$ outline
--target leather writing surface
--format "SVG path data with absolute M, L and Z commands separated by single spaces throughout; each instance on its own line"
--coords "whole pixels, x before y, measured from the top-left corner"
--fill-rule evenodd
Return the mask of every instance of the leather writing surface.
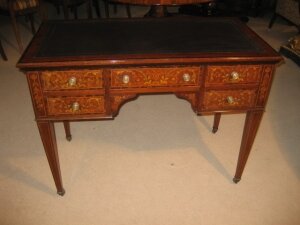
M 181 54 L 218 53 L 259 53 L 263 51 L 248 35 L 247 33 L 242 31 L 235 21 L 228 19 L 202 19 L 196 18 L 192 20 L 181 19 L 154 19 L 112 20 L 71 22 L 59 23 L 49 22 L 49 28 L 46 35 L 35 57 L 52 57 L 75 56 L 107 56 L 130 55 L 165 54 Z

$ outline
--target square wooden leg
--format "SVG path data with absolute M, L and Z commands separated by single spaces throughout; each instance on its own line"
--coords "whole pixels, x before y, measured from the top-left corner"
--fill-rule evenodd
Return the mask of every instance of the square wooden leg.
M 248 111 L 246 117 L 243 134 L 240 149 L 238 161 L 235 175 L 233 179 L 233 182 L 238 183 L 241 179 L 242 174 L 249 156 L 253 143 L 263 115 L 263 111 Z
M 56 141 L 55 131 L 54 126 L 54 122 L 48 121 L 37 121 L 37 123 L 42 141 L 44 146 L 44 148 L 48 161 L 54 180 L 57 189 L 57 193 L 62 196 L 66 193 L 63 187 L 59 160 Z

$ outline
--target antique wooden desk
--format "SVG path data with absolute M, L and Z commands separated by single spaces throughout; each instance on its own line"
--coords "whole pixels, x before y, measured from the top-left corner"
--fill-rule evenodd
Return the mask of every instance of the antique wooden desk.
M 121 105 L 141 94 L 164 93 L 173 93 L 178 97 L 189 101 L 194 112 L 200 114 L 215 113 L 214 132 L 216 132 L 219 122 L 221 113 L 247 113 L 236 171 L 233 181 L 237 183 L 241 177 L 266 105 L 276 64 L 282 60 L 278 54 L 245 25 L 236 20 L 219 18 L 206 19 L 192 18 L 181 18 L 112 20 L 84 21 L 51 21 L 43 23 L 40 29 L 21 58 L 17 65 L 26 74 L 36 117 L 36 121 L 57 189 L 57 193 L 61 195 L 65 193 L 62 182 L 54 126 L 54 122 L 60 121 L 65 123 L 67 138 L 71 139 L 69 121 L 96 120 L 101 119 L 114 118 L 117 114 Z

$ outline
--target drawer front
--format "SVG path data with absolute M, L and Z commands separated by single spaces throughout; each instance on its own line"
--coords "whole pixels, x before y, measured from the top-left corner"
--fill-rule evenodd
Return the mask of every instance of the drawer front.
M 101 114 L 105 112 L 104 96 L 92 96 L 88 97 L 48 97 L 47 100 L 47 105 L 48 115 L 70 115 L 91 114 Z
M 172 68 L 141 68 L 119 69 L 115 69 L 111 70 L 111 88 L 125 88 L 129 87 L 133 88 L 142 87 L 150 87 L 183 86 L 195 86 L 199 85 L 200 67 L 176 67 Z
M 102 74 L 102 70 L 75 70 L 71 71 L 47 71 L 41 72 L 41 78 L 43 89 L 46 90 L 52 91 L 53 90 L 86 89 L 90 89 L 101 88 L 103 87 Z
M 205 110 L 217 110 L 238 109 L 244 109 L 253 107 L 255 105 L 256 95 L 256 90 L 229 90 L 217 91 L 211 90 L 213 91 L 206 91 L 204 94 L 203 104 L 202 109 Z
M 227 84 L 238 83 L 242 84 L 249 83 L 258 83 L 260 80 L 261 76 L 262 66 L 258 65 L 249 65 L 245 66 L 243 65 L 240 65 L 236 66 L 208 66 L 208 71 L 206 81 L 206 85 L 214 85 Z

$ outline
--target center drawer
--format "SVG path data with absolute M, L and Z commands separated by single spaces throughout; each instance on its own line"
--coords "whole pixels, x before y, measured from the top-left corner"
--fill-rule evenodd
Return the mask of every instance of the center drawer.
M 171 68 L 170 67 L 166 68 L 139 68 L 117 69 L 111 69 L 111 88 L 127 88 L 150 87 L 163 87 L 186 86 L 195 86 L 199 85 L 200 67 L 175 67 Z

